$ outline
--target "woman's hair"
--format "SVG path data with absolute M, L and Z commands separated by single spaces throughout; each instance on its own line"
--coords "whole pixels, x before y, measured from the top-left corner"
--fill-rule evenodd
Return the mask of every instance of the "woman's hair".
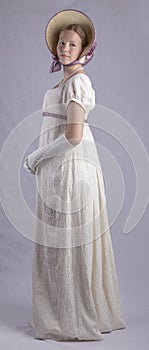
M 60 29 L 60 30 L 59 34 L 65 30 L 72 30 L 76 32 L 80 37 L 82 41 L 82 47 L 83 49 L 86 45 L 87 47 L 87 37 L 85 32 L 79 24 L 72 24 L 64 26 Z

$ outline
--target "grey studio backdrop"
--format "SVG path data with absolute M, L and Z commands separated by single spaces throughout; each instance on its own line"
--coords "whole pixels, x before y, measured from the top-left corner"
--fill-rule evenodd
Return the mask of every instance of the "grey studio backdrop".
M 1 123 L 0 132 L 1 150 L 12 132 L 16 129 L 14 146 L 10 158 L 5 157 L 5 163 L 6 169 L 1 169 L 2 177 L 7 172 L 6 180 L 10 181 L 13 174 L 13 158 L 21 147 L 21 135 L 16 127 L 32 114 L 37 113 L 38 126 L 41 121 L 41 108 L 44 94 L 47 89 L 54 86 L 62 77 L 62 71 L 57 73 L 49 74 L 51 56 L 44 40 L 45 26 L 51 16 L 58 11 L 69 8 L 81 10 L 90 16 L 95 25 L 97 46 L 94 58 L 85 68 L 92 81 L 96 94 L 96 107 L 88 119 L 97 144 L 102 165 L 107 193 L 106 198 L 109 218 L 116 202 L 116 196 L 121 189 L 116 186 L 116 175 L 107 160 L 103 148 L 113 157 L 118 165 L 123 178 L 124 190 L 122 205 L 116 218 L 110 226 L 120 290 L 123 312 L 127 327 L 124 338 L 129 334 L 129 341 L 126 346 L 132 346 L 136 339 L 141 341 L 135 345 L 135 349 L 145 349 L 145 337 L 141 332 L 141 326 L 145 332 L 148 320 L 149 304 L 148 296 L 149 290 L 148 264 L 149 266 L 148 249 L 149 238 L 148 231 L 148 213 L 147 204 L 148 186 L 147 177 L 149 165 L 147 158 L 148 138 L 149 49 L 149 1 L 140 0 L 64 1 L 6 0 L 0 2 L 1 50 L 0 79 L 1 83 L 0 104 L 1 111 L 0 116 Z M 25 345 L 29 336 L 28 323 L 31 313 L 31 277 L 33 241 L 19 231 L 10 218 L 16 210 L 24 225 L 28 225 L 28 217 L 24 217 L 14 193 L 11 197 L 5 180 L 1 193 L 0 232 L 0 345 L 5 341 L 5 350 L 10 342 L 14 343 L 20 333 Z M 34 176 L 26 172 L 20 163 L 20 186 L 25 202 L 33 213 L 35 209 L 35 195 L 36 185 Z M 129 232 L 125 232 L 124 228 L 132 207 L 136 193 L 136 174 L 140 163 L 142 197 L 140 194 L 136 219 L 136 223 Z M 115 112 L 119 121 L 122 117 L 122 124 L 117 123 L 115 136 L 108 129 Z M 10 217 L 6 209 L 4 196 L 12 205 L 12 211 Z M 137 139 L 135 153 L 137 159 L 132 159 L 131 149 Z M 118 137 L 122 133 L 125 142 L 126 148 L 121 143 Z M 106 109 L 108 113 L 109 123 L 105 124 L 104 115 Z M 138 325 L 139 336 L 137 330 L 137 326 L 133 328 L 133 336 L 129 332 L 133 324 Z M 127 132 L 126 124 L 134 137 L 130 141 L 130 136 Z M 33 150 L 37 146 L 36 141 L 28 150 Z M 142 153 L 139 153 L 138 147 L 142 147 Z M 11 334 L 17 335 L 11 341 Z M 22 155 L 23 160 L 27 148 Z M 26 128 L 21 134 L 25 135 Z

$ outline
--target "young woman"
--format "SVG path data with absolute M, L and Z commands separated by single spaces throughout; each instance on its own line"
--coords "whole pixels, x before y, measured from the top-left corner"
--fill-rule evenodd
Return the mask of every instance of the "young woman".
M 96 46 L 95 37 L 95 29 L 89 17 L 80 11 L 72 10 L 63 10 L 52 17 L 46 26 L 46 40 L 48 47 L 52 53 L 53 61 L 51 68 L 51 72 L 59 71 L 63 65 L 64 77 L 54 88 L 48 89 L 44 96 L 43 107 L 43 120 L 39 142 L 39 148 L 29 155 L 25 160 L 24 165 L 31 173 L 36 174 L 37 190 L 37 214 L 33 260 L 32 281 L 32 319 L 31 323 L 35 331 L 35 338 L 45 339 L 50 338 L 58 340 L 99 340 L 103 339 L 102 333 L 125 328 L 121 312 L 121 307 L 118 283 L 110 234 L 107 215 L 104 185 L 101 167 L 94 139 L 87 121 L 88 114 L 95 106 L 95 93 L 90 79 L 83 68 L 92 58 Z

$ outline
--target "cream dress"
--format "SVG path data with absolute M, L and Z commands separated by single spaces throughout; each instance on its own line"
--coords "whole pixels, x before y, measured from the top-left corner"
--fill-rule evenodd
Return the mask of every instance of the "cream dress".
M 88 114 L 95 106 L 95 93 L 90 79 L 85 73 L 79 73 L 70 77 L 63 83 L 54 88 L 48 89 L 44 96 L 43 105 L 43 119 L 39 142 L 39 147 L 45 145 L 53 140 L 66 131 L 67 115 L 67 107 L 70 101 L 77 101 L 85 110 L 83 136 L 80 143 L 71 150 L 48 159 L 42 161 L 38 166 L 36 177 L 37 192 L 35 236 L 32 270 L 32 315 L 31 324 L 35 332 L 35 338 L 62 340 L 99 340 L 104 339 L 102 333 L 126 327 L 122 316 L 119 290 L 111 239 L 108 224 L 104 184 L 100 162 L 93 136 L 87 121 Z

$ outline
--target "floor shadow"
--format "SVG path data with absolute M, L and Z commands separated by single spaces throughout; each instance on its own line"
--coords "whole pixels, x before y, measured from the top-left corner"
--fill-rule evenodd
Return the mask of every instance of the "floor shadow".
M 12 301 L 6 300 L 8 301 L 2 301 L 2 299 L 1 298 L 0 313 L 0 333 L 1 331 L 2 330 L 9 329 L 10 332 L 20 332 L 32 337 L 34 335 L 34 331 L 30 324 L 31 316 L 31 305 L 27 304 L 24 304 L 19 301 L 17 302 L 16 300 Z

